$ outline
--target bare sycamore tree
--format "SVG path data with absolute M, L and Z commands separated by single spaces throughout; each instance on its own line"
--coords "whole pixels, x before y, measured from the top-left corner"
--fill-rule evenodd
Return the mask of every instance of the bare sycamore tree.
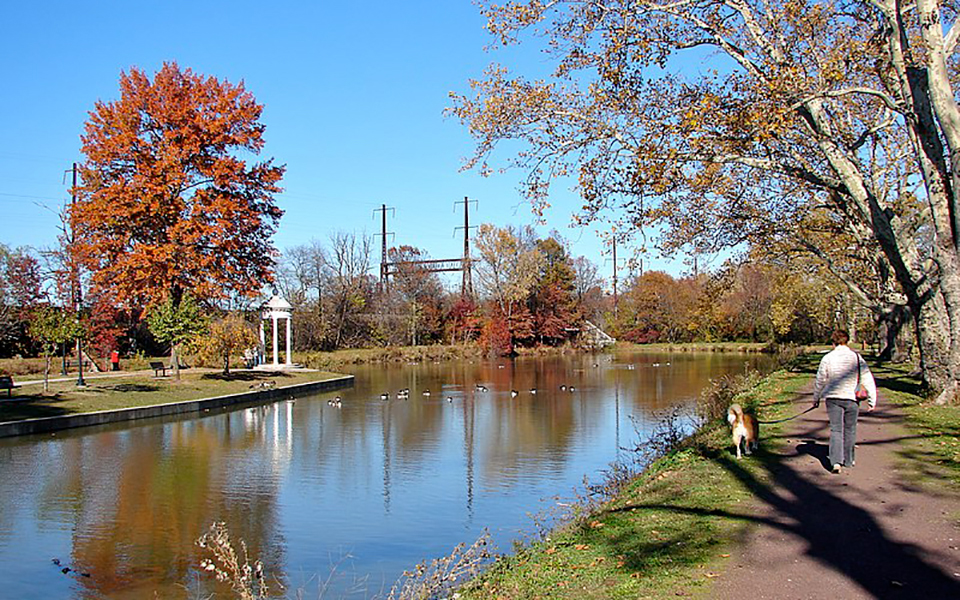
M 587 318 L 591 319 L 596 318 L 602 307 L 603 296 L 602 291 L 604 280 L 599 274 L 599 269 L 597 265 L 585 257 L 581 256 L 573 260 L 573 266 L 575 273 L 575 292 L 577 300 Z
M 338 232 L 330 236 L 329 266 L 331 273 L 331 315 L 334 347 L 340 347 L 351 334 L 363 326 L 358 317 L 367 305 L 370 283 L 368 276 L 371 258 L 371 237 L 361 234 Z

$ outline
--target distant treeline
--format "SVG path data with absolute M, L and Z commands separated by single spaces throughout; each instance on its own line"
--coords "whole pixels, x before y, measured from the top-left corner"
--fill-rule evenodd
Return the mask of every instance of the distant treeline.
M 729 341 L 822 343 L 838 323 L 855 323 L 859 339 L 873 339 L 875 327 L 870 315 L 858 313 L 831 279 L 797 265 L 758 260 L 730 261 L 715 272 L 674 276 L 658 271 L 626 274 L 621 280 L 616 300 L 596 265 L 584 257 L 573 258 L 557 234 L 541 239 L 529 228 L 480 226 L 475 239 L 472 276 L 474 294 L 462 294 L 460 277 L 446 281 L 415 264 L 430 257 L 421 249 L 406 245 L 389 249 L 388 261 L 403 264 L 384 286 L 374 272 L 372 239 L 359 234 L 337 233 L 324 243 L 317 241 L 287 249 L 278 262 L 276 286 L 294 307 L 294 349 L 301 352 L 396 346 L 463 343 L 478 343 L 484 352 L 506 356 L 523 347 L 577 343 L 584 320 L 591 320 L 616 338 L 640 344 Z M 33 307 L 57 301 L 48 293 L 56 284 L 46 280 L 43 261 L 28 250 L 0 248 L 0 356 L 37 355 L 39 348 L 28 332 Z M 91 353 L 105 357 L 112 349 L 158 356 L 167 349 L 156 342 L 143 321 L 143 310 L 123 310 L 96 296 L 88 297 L 84 309 L 85 334 Z M 251 326 L 259 319 L 255 301 L 229 307 L 246 315 Z

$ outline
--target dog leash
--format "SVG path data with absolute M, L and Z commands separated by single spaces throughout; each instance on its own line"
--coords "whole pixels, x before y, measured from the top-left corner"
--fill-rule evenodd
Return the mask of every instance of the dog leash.
M 811 406 L 805 410 L 795 415 L 781 419 L 769 421 L 757 420 L 758 424 L 774 424 L 783 422 L 791 420 L 799 417 L 819 407 L 819 404 Z

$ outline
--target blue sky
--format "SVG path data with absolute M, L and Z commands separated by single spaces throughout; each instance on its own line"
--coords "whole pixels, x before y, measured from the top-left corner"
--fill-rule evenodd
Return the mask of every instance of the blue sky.
M 4 90 L 0 97 L 0 204 L 4 218 L 0 242 L 12 247 L 54 245 L 58 223 L 55 212 L 68 199 L 65 173 L 73 161 L 81 160 L 79 135 L 95 101 L 117 99 L 119 74 L 134 65 L 152 74 L 166 61 L 232 82 L 242 81 L 264 107 L 265 155 L 288 167 L 277 202 L 286 212 L 274 241 L 279 249 L 326 238 L 335 230 L 375 233 L 380 229 L 372 211 L 383 203 L 395 208 L 387 223 L 396 236 L 390 243 L 417 245 L 435 258 L 453 258 L 461 254 L 462 207 L 454 211 L 454 202 L 467 196 L 479 202 L 471 208 L 471 222 L 522 225 L 535 223 L 529 209 L 517 193 L 519 171 L 485 178 L 459 168 L 473 146 L 466 129 L 454 118 L 444 118 L 451 91 L 467 92 L 469 77 L 479 77 L 490 62 L 502 62 L 518 73 L 541 71 L 547 66 L 537 47 L 488 52 L 483 18 L 470 0 L 387 2 L 144 2 L 77 2 L 6 3 L 0 29 Z M 570 228 L 571 216 L 580 205 L 574 192 L 558 188 L 540 235 L 555 229 L 570 242 L 573 255 L 586 255 L 610 275 L 595 228 Z M 684 266 L 649 257 L 645 266 L 679 273 Z

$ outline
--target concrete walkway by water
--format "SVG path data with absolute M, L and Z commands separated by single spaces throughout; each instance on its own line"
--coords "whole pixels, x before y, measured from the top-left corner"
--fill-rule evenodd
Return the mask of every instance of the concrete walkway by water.
M 117 378 L 154 376 L 154 369 L 145 369 L 130 371 L 106 371 L 90 373 L 84 373 L 84 380 L 108 379 Z M 184 373 L 222 373 L 222 368 L 190 367 L 180 371 Z M 58 376 L 49 378 L 49 383 L 74 382 L 78 379 L 75 372 L 66 376 L 60 375 L 58 371 Z M 20 380 L 14 377 L 16 385 L 21 386 L 43 384 L 43 379 Z M 231 368 L 231 373 L 250 372 L 263 372 L 263 370 L 241 368 Z M 317 369 L 289 367 L 281 370 L 285 372 L 312 371 Z M 168 367 L 166 377 L 172 377 L 172 369 Z
M 0 438 L 45 433 L 67 429 L 149 418 L 162 417 L 220 409 L 227 409 L 250 403 L 263 403 L 352 386 L 354 375 L 341 375 L 322 380 L 303 382 L 286 386 L 264 387 L 213 397 L 109 410 L 16 420 L 0 423 Z M 119 374 L 115 373 L 94 375 L 90 379 L 102 379 L 151 375 L 151 371 L 136 371 Z M 191 369 L 192 373 L 220 372 L 219 369 Z M 43 384 L 41 381 L 28 381 L 17 385 L 28 385 Z M 309 372 L 313 369 L 285 368 L 286 372 L 301 370 Z M 73 382 L 76 378 L 66 378 L 59 381 Z

